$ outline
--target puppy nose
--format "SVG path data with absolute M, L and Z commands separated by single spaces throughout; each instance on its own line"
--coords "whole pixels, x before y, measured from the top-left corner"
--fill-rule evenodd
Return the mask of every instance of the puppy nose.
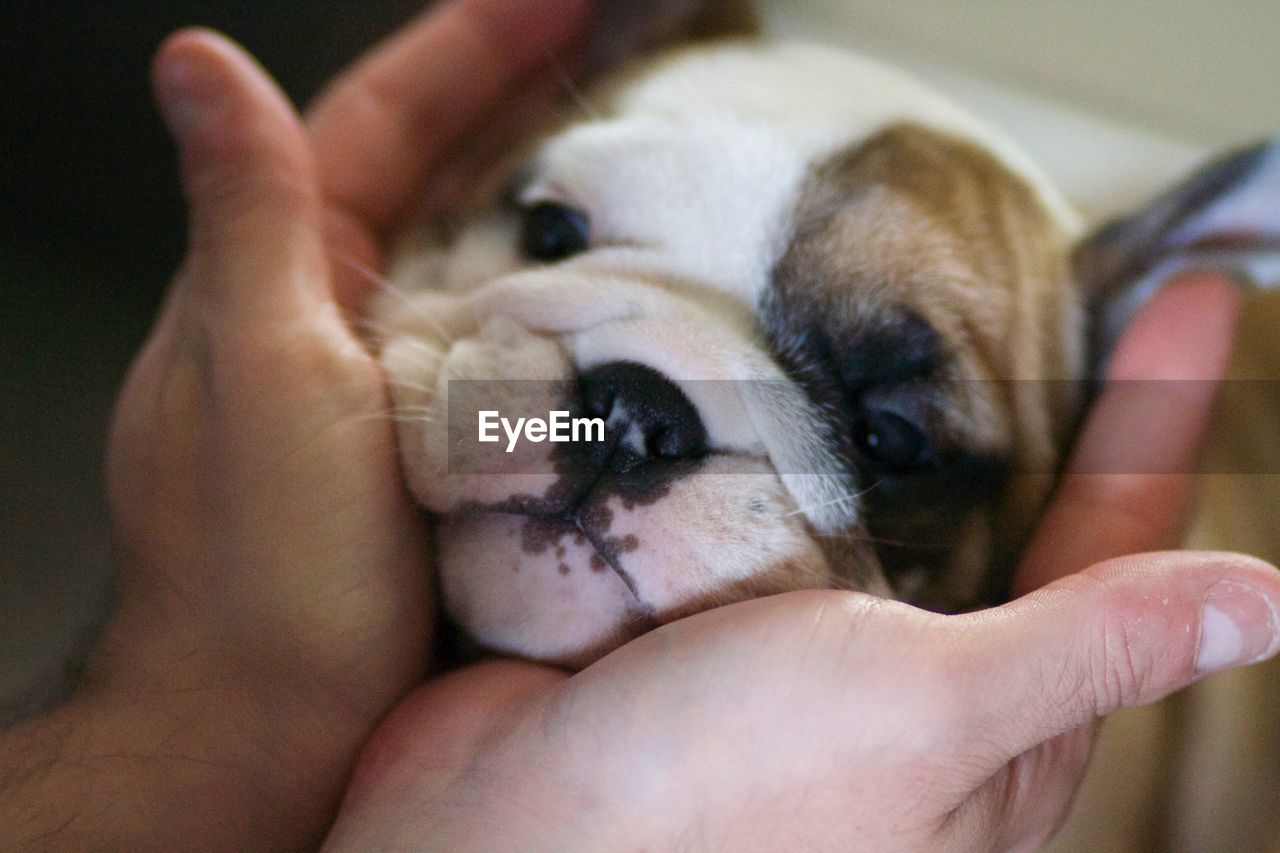
M 607 431 L 617 436 L 619 445 L 613 456 L 613 467 L 628 466 L 646 458 L 673 460 L 694 458 L 706 453 L 706 431 L 697 411 L 679 387 L 651 368 L 632 362 L 619 361 L 602 364 L 585 372 L 579 377 L 583 405 L 588 417 L 599 417 L 606 421 Z

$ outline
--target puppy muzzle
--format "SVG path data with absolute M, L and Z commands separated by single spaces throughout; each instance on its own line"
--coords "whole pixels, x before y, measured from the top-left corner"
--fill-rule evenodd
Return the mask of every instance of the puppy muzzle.
M 805 515 L 777 469 L 770 439 L 787 434 L 788 446 L 799 444 L 804 431 L 786 420 L 798 407 L 750 408 L 743 380 L 784 382 L 754 341 L 747 320 L 700 304 L 675 288 L 612 276 L 546 270 L 507 277 L 465 294 L 431 292 L 416 296 L 383 342 L 382 361 L 391 381 L 406 479 L 420 503 L 439 515 L 437 555 L 446 608 L 469 633 L 490 649 L 569 663 L 582 662 L 662 622 L 715 605 L 791 589 L 829 586 L 833 577 Z M 604 422 L 603 434 L 558 443 L 547 440 L 479 441 L 479 413 L 496 413 L 508 426 L 557 413 Z

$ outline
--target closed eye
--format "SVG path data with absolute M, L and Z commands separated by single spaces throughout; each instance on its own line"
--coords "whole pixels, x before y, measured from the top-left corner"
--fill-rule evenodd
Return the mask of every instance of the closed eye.
M 524 256 L 530 260 L 549 263 L 563 260 L 586 251 L 590 244 L 590 220 L 584 212 L 557 202 L 541 201 L 523 209 L 520 238 L 520 247 Z
M 924 429 L 902 415 L 884 408 L 864 407 L 853 425 L 853 443 L 859 454 L 874 468 L 883 473 L 901 475 L 917 471 L 929 464 L 933 458 L 933 452 Z

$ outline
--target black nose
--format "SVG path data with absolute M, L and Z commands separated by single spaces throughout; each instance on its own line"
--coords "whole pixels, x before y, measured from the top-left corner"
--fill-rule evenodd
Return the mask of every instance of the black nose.
M 608 437 L 617 442 L 611 467 L 626 467 L 648 458 L 671 460 L 696 458 L 706 452 L 706 432 L 697 411 L 679 387 L 651 368 L 632 362 L 619 361 L 606 363 L 584 372 L 580 377 L 581 395 L 586 416 L 603 418 L 606 422 Z

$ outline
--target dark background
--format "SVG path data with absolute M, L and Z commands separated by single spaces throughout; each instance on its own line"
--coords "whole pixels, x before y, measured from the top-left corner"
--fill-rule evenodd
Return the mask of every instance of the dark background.
M 102 479 L 102 459 L 111 402 L 182 251 L 184 227 L 173 152 L 149 97 L 149 59 L 167 32 L 196 23 L 226 31 L 256 55 L 300 106 L 305 104 L 330 76 L 383 35 L 422 9 L 429 0 L 352 0 L 185 2 L 6 0 L 0 3 L 0 542 L 0 719 L 15 712 L 22 698 L 42 698 L 61 685 L 60 672 L 84 639 L 109 587 L 110 557 Z

